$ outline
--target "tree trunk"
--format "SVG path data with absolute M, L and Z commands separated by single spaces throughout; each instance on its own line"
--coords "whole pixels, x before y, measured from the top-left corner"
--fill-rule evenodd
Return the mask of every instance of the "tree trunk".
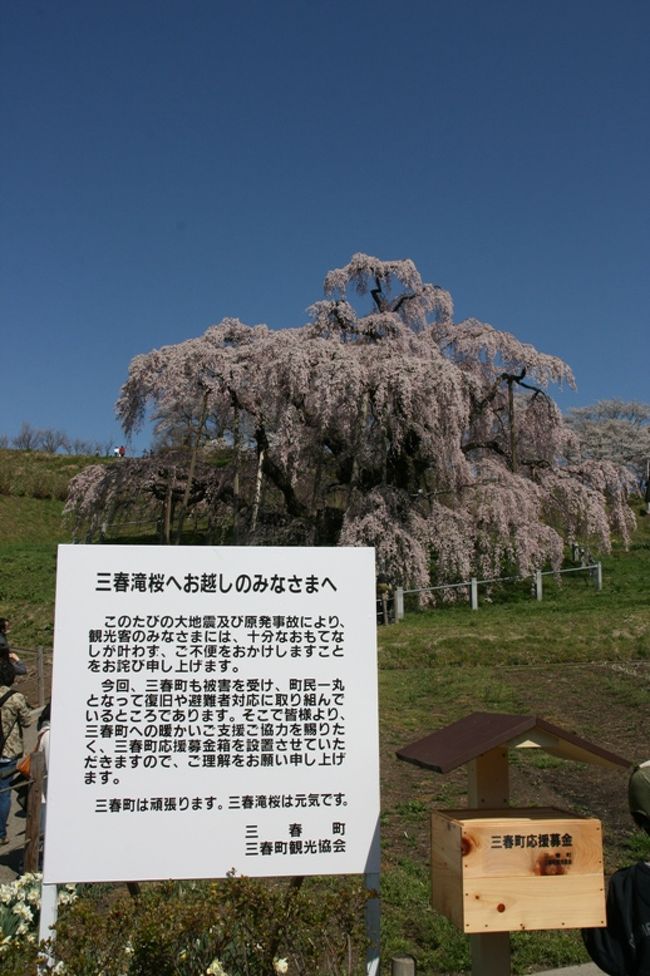
M 324 465 L 323 456 L 323 439 L 320 435 L 315 446 L 318 452 L 315 465 L 313 482 L 311 496 L 309 520 L 310 526 L 310 545 L 318 545 L 319 525 L 319 514 L 323 508 L 322 489 L 322 478 Z
M 208 412 L 208 394 L 206 390 L 204 394 L 199 422 L 197 426 L 196 435 L 193 441 L 191 449 L 190 462 L 185 490 L 183 496 L 178 517 L 178 522 L 175 543 L 180 545 L 184 523 L 186 517 L 194 476 L 199 447 Z

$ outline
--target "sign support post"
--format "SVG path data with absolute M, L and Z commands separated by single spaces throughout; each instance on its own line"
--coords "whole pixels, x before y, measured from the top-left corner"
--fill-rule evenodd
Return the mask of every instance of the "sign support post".
M 380 875 L 378 872 L 364 875 L 365 888 L 372 894 L 366 904 L 365 914 L 366 926 L 366 933 L 368 941 L 368 948 L 366 956 L 366 968 L 367 976 L 378 976 L 380 960 L 380 899 L 379 895 L 380 885 Z
M 468 807 L 475 808 L 507 809 L 509 805 L 509 766 L 507 749 L 497 747 L 477 757 L 468 763 Z M 473 976 L 511 976 L 511 961 L 510 938 L 508 932 L 484 933 L 469 935 Z
M 56 923 L 58 915 L 58 889 L 56 884 L 51 884 L 43 883 L 41 887 L 41 901 L 39 925 L 39 944 L 53 937 L 53 929 Z M 48 951 L 46 958 L 46 963 L 48 966 L 54 962 L 51 953 Z

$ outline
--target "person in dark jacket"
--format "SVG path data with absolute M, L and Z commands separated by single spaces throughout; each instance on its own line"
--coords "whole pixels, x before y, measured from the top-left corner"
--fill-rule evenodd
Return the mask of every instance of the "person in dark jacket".
M 617 871 L 610 880 L 607 897 L 607 924 L 605 928 L 584 929 L 582 933 L 585 944 L 591 958 L 603 971 L 611 976 L 650 976 L 650 863 L 641 861 L 634 865 Z M 630 778 L 628 790 L 630 811 L 637 825 L 650 834 L 650 761 L 635 768 Z
M 11 651 L 8 641 L 7 635 L 10 628 L 10 621 L 6 618 L 0 616 L 0 658 L 4 658 L 10 661 L 17 675 L 25 675 L 27 672 L 27 668 L 23 662 L 19 659 L 18 655 Z

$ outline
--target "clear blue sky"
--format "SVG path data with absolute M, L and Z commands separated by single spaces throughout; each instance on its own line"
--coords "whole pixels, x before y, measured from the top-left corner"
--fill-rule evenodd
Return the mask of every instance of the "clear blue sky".
M 121 441 L 112 409 L 133 355 L 196 335 L 226 315 L 279 327 L 303 324 L 307 305 L 321 296 L 323 275 L 360 250 L 385 258 L 412 257 L 426 280 L 445 286 L 454 296 L 457 317 L 476 316 L 570 362 L 578 378 L 578 394 L 559 397 L 563 408 L 613 396 L 648 401 L 650 274 L 650 4 L 645 0 L 407 0 L 403 4 L 328 0 L 182 0 L 0 0 L 1 255 L 2 372 L 0 433 L 14 435 L 22 422 L 63 429 L 72 437 Z

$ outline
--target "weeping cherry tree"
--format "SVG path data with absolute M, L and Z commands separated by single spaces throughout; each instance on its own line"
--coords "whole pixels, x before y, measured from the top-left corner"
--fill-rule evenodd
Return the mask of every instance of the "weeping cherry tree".
M 275 331 L 227 318 L 196 338 L 134 357 L 117 403 L 117 414 L 128 437 L 151 415 L 160 441 L 174 444 L 143 459 L 124 459 L 86 469 L 72 482 L 67 510 L 91 539 L 101 524 L 131 517 L 135 511 L 158 520 L 161 542 L 178 542 L 186 536 L 190 517 L 206 542 L 244 544 L 375 545 L 379 571 L 409 587 L 510 571 L 528 575 L 541 566 L 560 567 L 568 540 L 608 550 L 613 532 L 627 540 L 633 518 L 626 502 L 628 483 L 619 466 L 605 459 L 581 458 L 574 436 L 547 390 L 554 385 L 575 385 L 569 365 L 475 319 L 454 322 L 451 296 L 439 286 L 425 283 L 411 260 L 385 261 L 357 253 L 348 264 L 325 275 L 324 297 L 309 308 L 309 324 Z

